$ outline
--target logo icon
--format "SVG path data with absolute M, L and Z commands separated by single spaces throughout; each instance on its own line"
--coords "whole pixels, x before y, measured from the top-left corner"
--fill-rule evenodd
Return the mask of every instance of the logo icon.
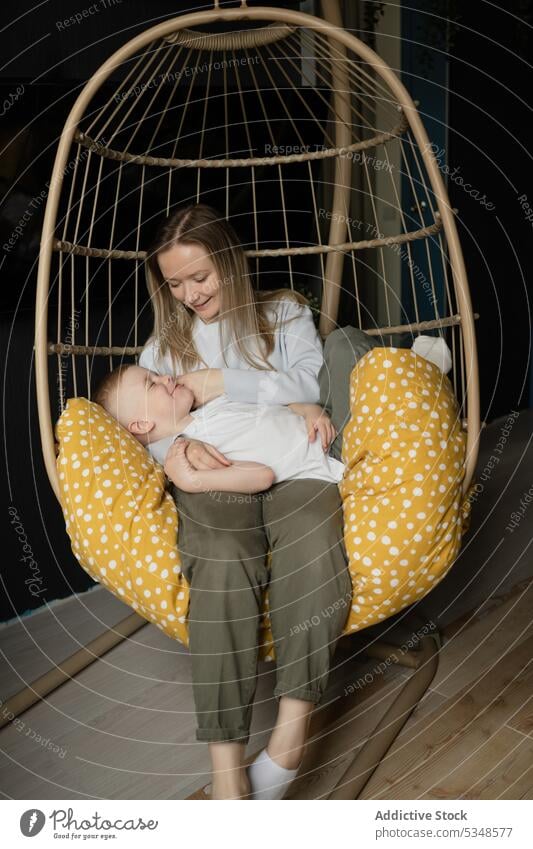
M 40 809 L 29 809 L 23 813 L 20 819 L 20 828 L 23 835 L 27 837 L 33 837 L 40 833 L 45 823 L 46 819 L 45 815 Z

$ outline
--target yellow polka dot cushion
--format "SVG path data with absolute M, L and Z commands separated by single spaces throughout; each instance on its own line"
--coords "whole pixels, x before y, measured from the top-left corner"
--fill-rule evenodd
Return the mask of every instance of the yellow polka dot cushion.
M 346 467 L 340 490 L 343 502 L 345 539 L 353 588 L 352 608 L 345 630 L 353 631 L 373 625 L 422 598 L 445 576 L 457 556 L 469 514 L 469 503 L 462 495 L 466 448 L 466 439 L 457 402 L 450 381 L 436 365 L 408 349 L 374 348 L 355 365 L 350 378 L 350 419 L 343 432 L 342 458 Z
M 343 434 L 343 459 L 347 467 L 340 489 L 343 501 L 346 546 L 353 586 L 352 606 L 348 613 L 344 633 L 368 627 L 420 599 L 448 572 L 459 549 L 466 511 L 461 496 L 466 442 L 451 384 L 438 368 L 410 350 L 376 347 L 353 368 L 350 384 L 351 417 Z M 70 399 L 56 426 L 60 498 L 73 551 L 81 566 L 97 581 L 170 636 L 188 645 L 189 586 L 181 571 L 177 542 L 179 527 L 175 503 L 165 487 L 165 474 L 140 443 L 100 406 L 84 398 Z M 268 593 L 265 593 L 260 635 L 260 659 L 271 660 L 274 654 L 268 609 Z
M 74 556 L 94 580 L 102 584 L 139 614 L 173 638 L 188 646 L 187 616 L 189 601 L 189 585 L 182 573 L 177 545 L 178 519 L 175 503 L 165 487 L 166 478 L 162 467 L 153 460 L 141 444 L 99 405 L 82 397 L 69 399 L 55 429 L 59 449 L 57 461 L 62 509 Z M 272 659 L 272 638 L 267 614 L 262 621 L 261 659 Z M 265 597 L 265 612 L 269 604 Z

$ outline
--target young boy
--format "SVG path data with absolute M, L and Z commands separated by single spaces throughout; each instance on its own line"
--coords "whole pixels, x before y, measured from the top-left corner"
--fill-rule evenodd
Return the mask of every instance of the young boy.
M 337 483 L 343 478 L 344 464 L 324 451 L 336 434 L 327 415 L 315 404 L 292 404 L 287 406 L 250 404 L 231 401 L 224 394 L 193 411 L 194 396 L 191 391 L 178 383 L 169 375 L 160 375 L 135 365 L 125 365 L 110 373 L 100 385 L 94 399 L 112 415 L 145 446 L 153 457 L 164 466 L 165 472 L 177 487 L 186 492 L 226 491 L 231 492 L 256 493 L 267 489 L 274 483 L 297 478 L 311 478 Z M 188 437 L 211 444 L 220 452 L 219 459 L 226 463 L 226 468 L 196 471 L 188 462 L 185 452 Z M 312 412 L 323 419 L 321 429 L 326 443 L 317 438 L 311 440 L 304 416 Z

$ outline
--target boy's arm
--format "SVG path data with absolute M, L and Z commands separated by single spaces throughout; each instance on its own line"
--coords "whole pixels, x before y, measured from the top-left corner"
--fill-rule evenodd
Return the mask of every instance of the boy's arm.
M 226 491 L 230 492 L 255 493 L 268 489 L 274 481 L 274 471 L 268 466 L 250 461 L 233 462 L 231 466 L 226 468 L 207 470 L 195 470 L 187 460 L 185 452 L 187 440 L 179 437 L 170 447 L 165 460 L 164 470 L 167 475 L 179 489 L 188 492 Z

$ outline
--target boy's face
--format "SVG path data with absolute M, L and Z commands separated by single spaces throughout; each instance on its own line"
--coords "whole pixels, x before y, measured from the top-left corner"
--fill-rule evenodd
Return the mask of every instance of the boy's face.
M 148 441 L 152 442 L 170 435 L 176 432 L 176 425 L 180 423 L 190 411 L 194 402 L 194 395 L 189 389 L 176 383 L 171 375 L 160 375 L 138 366 L 131 366 L 123 375 L 118 387 L 115 400 L 115 415 L 119 422 L 144 442 Z

